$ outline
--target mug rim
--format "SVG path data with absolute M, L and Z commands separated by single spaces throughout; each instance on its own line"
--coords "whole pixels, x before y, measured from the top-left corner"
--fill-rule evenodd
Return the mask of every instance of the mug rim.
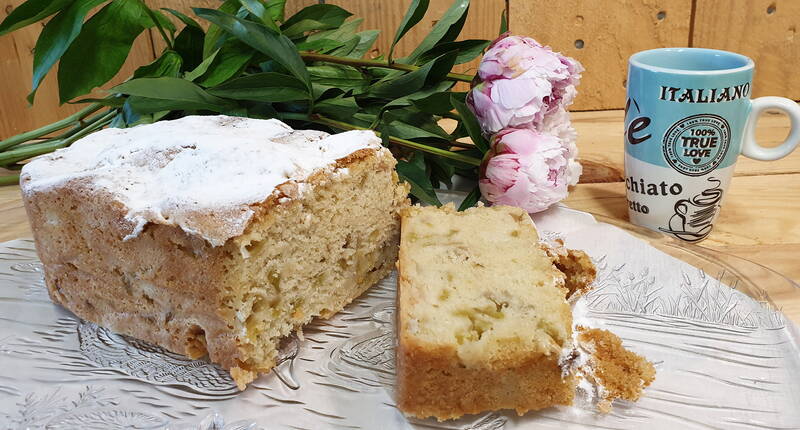
M 653 71 L 687 75 L 712 75 L 731 74 L 746 71 L 754 68 L 754 61 L 745 55 L 729 51 L 706 48 L 682 47 L 672 47 L 668 48 L 658 48 L 641 51 L 633 54 L 629 59 L 629 64 L 636 67 Z M 736 58 L 745 62 L 745 66 L 712 70 L 690 70 L 686 69 L 656 66 L 645 63 L 639 58 L 657 52 L 703 52 L 723 55 Z

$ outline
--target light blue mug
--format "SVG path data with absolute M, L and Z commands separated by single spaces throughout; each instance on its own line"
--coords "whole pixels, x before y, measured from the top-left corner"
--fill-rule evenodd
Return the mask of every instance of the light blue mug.
M 706 238 L 711 231 L 732 176 L 735 163 L 740 154 L 759 160 L 775 160 L 790 154 L 800 142 L 800 107 L 793 100 L 777 97 L 762 97 L 750 100 L 754 63 L 750 58 L 739 54 L 718 50 L 694 48 L 665 48 L 639 52 L 630 57 L 627 85 L 628 96 L 625 119 L 625 173 L 629 215 L 632 223 L 667 233 L 686 241 L 695 242 Z M 758 116 L 768 108 L 784 111 L 791 120 L 791 133 L 781 145 L 773 148 L 762 147 L 755 141 L 755 127 Z

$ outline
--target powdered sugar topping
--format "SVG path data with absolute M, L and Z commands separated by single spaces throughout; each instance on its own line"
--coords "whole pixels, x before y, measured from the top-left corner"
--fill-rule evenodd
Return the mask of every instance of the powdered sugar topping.
M 249 205 L 262 202 L 275 192 L 278 185 L 288 182 L 301 181 L 319 169 L 334 169 L 335 161 L 364 148 L 381 148 L 380 140 L 372 131 L 351 131 L 334 135 L 312 130 L 296 131 L 278 120 L 264 120 L 222 116 L 188 116 L 180 119 L 123 129 L 110 128 L 96 132 L 76 142 L 72 146 L 38 158 L 27 164 L 22 171 L 22 186 L 25 193 L 61 186 L 74 180 L 89 184 L 90 190 L 109 193 L 129 209 L 125 219 L 131 224 L 126 239 L 136 237 L 148 223 L 177 225 L 188 232 L 200 235 L 215 246 L 221 245 L 229 238 L 242 233 L 254 213 Z M 223 223 L 210 221 L 208 213 L 222 217 Z M 297 191 L 300 195 L 307 184 L 298 183 Z

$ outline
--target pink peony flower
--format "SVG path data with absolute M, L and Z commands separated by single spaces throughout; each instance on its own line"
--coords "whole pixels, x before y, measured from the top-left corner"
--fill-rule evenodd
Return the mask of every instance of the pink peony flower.
M 573 186 L 577 184 L 582 173 L 582 165 L 577 161 L 578 149 L 576 144 L 577 134 L 576 130 L 572 127 L 569 114 L 566 110 L 562 108 L 547 116 L 538 129 L 543 133 L 550 134 L 556 137 L 560 140 L 561 144 L 567 151 L 567 168 L 565 173 L 566 181 L 569 186 Z
M 530 38 L 517 36 L 503 35 L 492 43 L 482 59 L 478 72 L 478 76 L 481 82 L 474 87 L 468 96 L 467 102 L 479 121 L 484 133 L 492 134 L 508 127 L 537 127 L 550 114 L 571 104 L 576 94 L 575 86 L 578 84 L 583 67 L 575 60 L 557 53 Z
M 495 135 L 490 152 L 481 167 L 480 189 L 483 196 L 492 203 L 519 207 L 531 213 L 545 210 L 553 204 L 564 199 L 568 195 L 566 176 L 567 164 L 567 150 L 554 135 L 540 133 L 530 129 L 506 129 Z

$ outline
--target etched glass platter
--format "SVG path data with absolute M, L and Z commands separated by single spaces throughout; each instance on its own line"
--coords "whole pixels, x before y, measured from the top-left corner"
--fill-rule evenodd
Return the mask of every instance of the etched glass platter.
M 576 317 L 582 324 L 609 329 L 620 336 L 627 347 L 653 361 L 658 376 L 637 404 L 616 400 L 613 411 L 605 416 L 595 411 L 591 393 L 578 390 L 575 406 L 552 408 L 518 417 L 513 411 L 491 412 L 446 422 L 405 418 L 393 405 L 395 274 L 390 275 L 329 320 L 317 320 L 283 343 L 278 366 L 240 393 L 226 371 L 201 359 L 196 361 L 81 320 L 49 300 L 32 240 L 24 239 L 0 243 L 0 429 L 418 429 L 465 429 L 482 430 L 599 428 L 630 429 L 800 429 L 800 337 L 797 326 L 780 312 L 778 301 L 800 296 L 800 286 L 781 275 L 750 261 L 682 243 L 650 231 L 558 206 L 534 217 L 543 240 L 563 239 L 569 247 L 587 250 L 599 268 L 595 289 L 575 303 Z

